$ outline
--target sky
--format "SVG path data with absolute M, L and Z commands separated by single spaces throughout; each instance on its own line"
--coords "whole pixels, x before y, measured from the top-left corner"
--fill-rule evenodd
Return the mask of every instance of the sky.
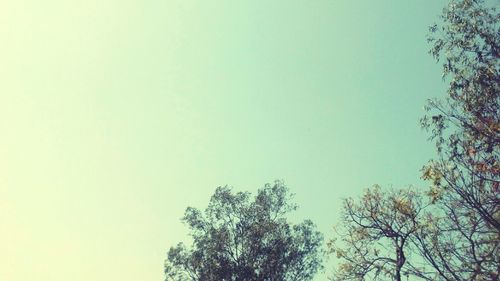
M 310 217 L 327 238 L 333 238 L 332 226 L 337 223 L 342 199 L 361 194 L 365 188 L 377 183 L 383 186 L 425 188 L 427 184 L 420 180 L 420 169 L 434 154 L 434 148 L 418 125 L 426 99 L 445 94 L 440 68 L 427 52 L 429 46 L 426 41 L 427 27 L 437 20 L 445 1 L 361 1 L 339 0 L 236 1 L 68 0 L 9 0 L 0 2 L 0 280 L 11 281 L 41 280 L 46 281 L 110 281 L 163 280 L 163 263 L 169 247 L 188 239 L 186 226 L 180 221 L 186 207 L 205 208 L 216 186 L 231 185 L 237 191 L 255 191 L 266 183 L 281 179 L 288 185 L 301 208 L 290 217 L 294 222 Z M 315 280 L 325 280 L 331 268 L 327 267 Z

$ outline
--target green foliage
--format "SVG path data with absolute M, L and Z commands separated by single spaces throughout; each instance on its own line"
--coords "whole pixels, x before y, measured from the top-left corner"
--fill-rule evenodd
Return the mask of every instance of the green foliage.
M 189 280 L 310 280 L 321 267 L 321 244 L 323 240 L 322 236 L 315 228 L 314 224 L 309 220 L 293 225 L 287 221 L 285 215 L 298 207 L 294 204 L 290 203 L 291 197 L 286 186 L 281 182 L 276 181 L 274 185 L 267 185 L 252 199 L 249 193 L 245 192 L 233 193 L 229 187 L 218 187 L 204 212 L 188 207 L 182 220 L 188 225 L 193 242 L 192 246 L 188 248 L 181 243 L 169 250 L 165 266 L 166 280 L 184 281 Z
M 377 187 L 368 190 L 362 198 L 356 201 L 348 198 L 344 206 L 344 221 L 341 229 L 347 230 L 339 234 L 340 241 L 328 244 L 341 260 L 335 275 L 336 280 L 401 280 L 401 274 L 409 276 L 413 279 L 459 281 L 500 280 L 500 174 L 499 151 L 500 137 L 499 86 L 500 20 L 500 15 L 490 3 L 482 0 L 452 0 L 444 10 L 441 24 L 432 26 L 429 41 L 432 45 L 430 52 L 438 61 L 442 61 L 444 78 L 449 82 L 446 98 L 430 101 L 426 107 L 428 113 L 421 121 L 422 127 L 429 131 L 437 146 L 437 157 L 422 169 L 422 178 L 430 182 L 431 187 L 426 196 L 407 190 L 384 192 Z

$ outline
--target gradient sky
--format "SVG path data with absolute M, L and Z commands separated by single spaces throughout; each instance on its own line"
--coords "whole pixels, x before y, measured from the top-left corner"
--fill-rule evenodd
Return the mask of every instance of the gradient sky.
M 296 202 L 301 206 L 292 219 L 312 218 L 326 237 L 332 237 L 331 227 L 336 221 L 342 198 L 359 194 L 372 184 L 426 187 L 419 178 L 421 166 L 433 155 L 433 146 L 418 126 L 425 100 L 444 92 L 440 68 L 427 53 L 426 28 L 435 21 L 445 1 L 356 1 L 346 0 L 312 1 L 198 1 L 9 0 L 0 2 L 0 281 L 111 281 L 163 280 L 163 261 L 169 247 L 187 238 L 187 230 L 179 220 L 187 206 L 204 208 L 216 187 L 228 184 L 239 190 L 253 191 L 276 179 L 283 179 L 296 195 Z

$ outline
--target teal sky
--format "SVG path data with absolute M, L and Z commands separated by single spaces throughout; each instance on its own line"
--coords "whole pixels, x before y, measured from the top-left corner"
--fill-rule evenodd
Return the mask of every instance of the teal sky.
M 426 187 L 419 179 L 420 168 L 433 154 L 433 146 L 417 125 L 426 99 L 444 93 L 439 67 L 427 53 L 426 28 L 435 21 L 445 1 L 293 1 L 114 1 L 22 0 L 0 2 L 0 280 L 13 281 L 37 280 L 56 281 L 163 280 L 163 263 L 168 247 L 187 238 L 187 230 L 179 220 L 187 206 L 204 208 L 216 186 L 229 184 L 240 190 L 254 191 L 274 179 L 283 179 L 295 194 L 301 207 L 293 219 L 311 218 L 329 238 L 343 197 L 359 194 L 371 184 Z

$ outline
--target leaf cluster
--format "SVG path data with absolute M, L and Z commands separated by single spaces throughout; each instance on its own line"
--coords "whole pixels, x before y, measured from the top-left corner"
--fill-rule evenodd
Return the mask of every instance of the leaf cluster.
M 264 188 L 260 189 L 253 200 L 248 192 L 234 192 L 228 186 L 217 188 L 209 203 L 208 207 L 203 211 L 190 207 L 186 210 L 183 221 L 188 225 L 193 242 L 192 246 L 188 248 L 181 243 L 169 250 L 165 266 L 166 279 L 179 281 L 190 280 L 310 280 L 321 267 L 321 244 L 323 240 L 322 236 L 315 228 L 314 224 L 309 219 L 294 225 L 287 221 L 286 214 L 296 209 L 296 205 L 291 202 L 291 197 L 286 186 L 281 182 L 277 181 L 272 185 L 268 184 Z

